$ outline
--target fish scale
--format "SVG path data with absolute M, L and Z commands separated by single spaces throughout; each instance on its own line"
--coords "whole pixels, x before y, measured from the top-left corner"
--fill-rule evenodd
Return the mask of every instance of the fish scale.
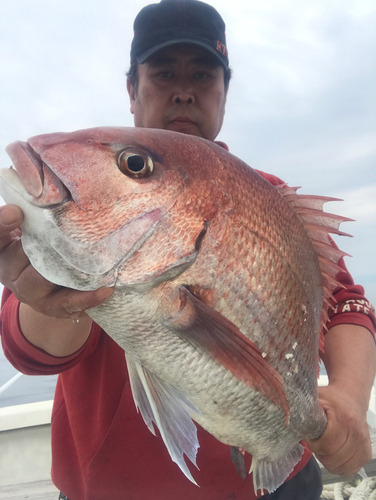
M 328 232 L 342 234 L 337 226 L 347 219 L 324 213 L 321 206 L 330 198 L 297 195 L 297 189 L 285 185 L 274 187 L 242 161 L 215 144 L 199 138 L 161 130 L 104 127 L 68 133 L 47 134 L 9 145 L 7 149 L 16 169 L 0 171 L 0 191 L 6 202 L 18 204 L 25 213 L 22 242 L 32 264 L 45 278 L 58 285 L 84 290 L 114 285 L 114 295 L 103 304 L 86 312 L 125 350 L 133 397 L 143 419 L 150 430 L 156 425 L 172 459 L 189 479 L 195 482 L 183 456 L 195 464 L 198 445 L 195 421 L 224 443 L 243 448 L 253 456 L 251 471 L 255 489 L 273 491 L 287 478 L 302 455 L 301 440 L 319 437 L 326 427 L 326 418 L 318 400 L 316 373 L 321 329 L 326 317 L 326 306 L 336 285 L 337 261 L 343 254 L 330 243 Z M 133 173 L 123 153 L 137 155 L 144 160 L 142 170 Z

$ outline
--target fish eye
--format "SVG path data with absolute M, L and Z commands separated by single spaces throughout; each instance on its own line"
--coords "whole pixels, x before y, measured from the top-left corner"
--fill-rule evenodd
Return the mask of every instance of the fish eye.
M 127 151 L 123 151 L 118 158 L 118 164 L 120 171 L 130 177 L 137 178 L 144 177 L 150 174 L 153 170 L 153 163 L 152 159 L 148 156 L 137 152 Z

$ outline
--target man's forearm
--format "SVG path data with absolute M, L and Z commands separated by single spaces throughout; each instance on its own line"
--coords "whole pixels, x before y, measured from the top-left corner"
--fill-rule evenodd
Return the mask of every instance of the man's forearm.
M 357 325 L 345 324 L 335 326 L 327 332 L 325 338 L 324 351 L 322 358 L 328 373 L 329 383 L 341 387 L 354 397 L 362 407 L 367 409 L 369 404 L 370 393 L 376 374 L 376 347 L 374 338 L 368 329 Z
M 91 318 L 85 314 L 76 319 L 68 318 L 63 318 L 59 319 L 41 314 L 22 302 L 19 309 L 19 319 L 21 331 L 27 340 L 32 344 L 50 354 L 57 357 L 66 357 L 76 352 L 84 345 L 90 334 L 92 323 Z
M 335 325 L 326 335 L 325 339 L 323 359 L 329 376 L 329 386 L 319 388 L 319 398 L 328 418 L 328 423 L 324 433 L 321 437 L 315 440 L 307 440 L 309 446 L 319 459 L 330 472 L 348 476 L 357 473 L 372 457 L 372 447 L 367 422 L 367 411 L 369 403 L 371 389 L 374 381 L 376 361 L 376 349 L 374 339 L 371 333 L 364 327 L 349 324 Z

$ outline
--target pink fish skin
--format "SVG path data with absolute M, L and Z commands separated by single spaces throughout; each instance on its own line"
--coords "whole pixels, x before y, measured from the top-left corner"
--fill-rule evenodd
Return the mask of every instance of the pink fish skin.
M 326 415 L 318 403 L 316 375 L 321 332 L 332 291 L 336 286 L 337 262 L 344 253 L 331 246 L 328 233 L 344 234 L 337 229 L 344 218 L 323 212 L 322 205 L 331 198 L 298 195 L 295 188 L 272 186 L 249 166 L 214 143 L 199 138 L 162 130 L 104 127 L 65 133 L 46 134 L 9 145 L 7 149 L 15 168 L 0 171 L 0 191 L 6 202 L 18 204 L 24 210 L 23 245 L 34 267 L 45 277 L 56 284 L 83 290 L 114 285 L 115 292 L 111 299 L 87 313 L 125 350 L 135 403 L 151 431 L 156 424 L 171 456 L 188 478 L 194 481 L 182 455 L 195 463 L 198 446 L 194 420 L 223 442 L 251 453 L 255 489 L 275 490 L 287 477 L 302 454 L 301 440 L 319 437 L 326 427 Z

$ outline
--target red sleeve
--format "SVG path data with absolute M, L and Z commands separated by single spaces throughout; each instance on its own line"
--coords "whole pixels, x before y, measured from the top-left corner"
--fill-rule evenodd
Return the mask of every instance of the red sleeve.
M 334 303 L 333 308 L 329 313 L 330 320 L 327 324 L 328 329 L 339 324 L 350 324 L 362 326 L 366 328 L 375 336 L 376 322 L 375 309 L 365 296 L 363 287 L 359 285 L 355 285 L 352 277 L 347 269 L 343 258 L 337 263 L 343 270 L 337 274 L 337 280 L 344 286 L 335 289 L 333 293 L 336 302 Z
M 328 329 L 340 324 L 351 324 L 366 327 L 375 337 L 376 322 L 375 309 L 366 298 L 364 295 L 364 288 L 359 285 L 355 285 L 352 277 L 347 269 L 342 257 L 337 264 L 344 270 L 339 272 L 336 278 L 343 286 L 334 290 L 333 295 L 336 301 L 333 306 L 333 308 L 329 313 L 330 320 L 326 325 Z M 256 171 L 263 177 L 270 182 L 273 186 L 284 184 L 284 181 L 273 175 L 265 173 L 261 171 Z M 333 245 L 336 246 L 333 240 L 331 240 Z
M 19 302 L 9 290 L 4 288 L 2 299 L 2 303 L 0 321 L 0 333 L 3 349 L 6 357 L 11 364 L 19 371 L 28 375 L 50 375 L 60 373 L 73 367 L 89 354 L 91 354 L 96 347 L 101 330 L 99 326 L 94 324 L 90 335 L 86 343 L 80 350 L 68 357 L 56 357 L 31 344 L 23 335 L 18 320 L 18 314 Z

